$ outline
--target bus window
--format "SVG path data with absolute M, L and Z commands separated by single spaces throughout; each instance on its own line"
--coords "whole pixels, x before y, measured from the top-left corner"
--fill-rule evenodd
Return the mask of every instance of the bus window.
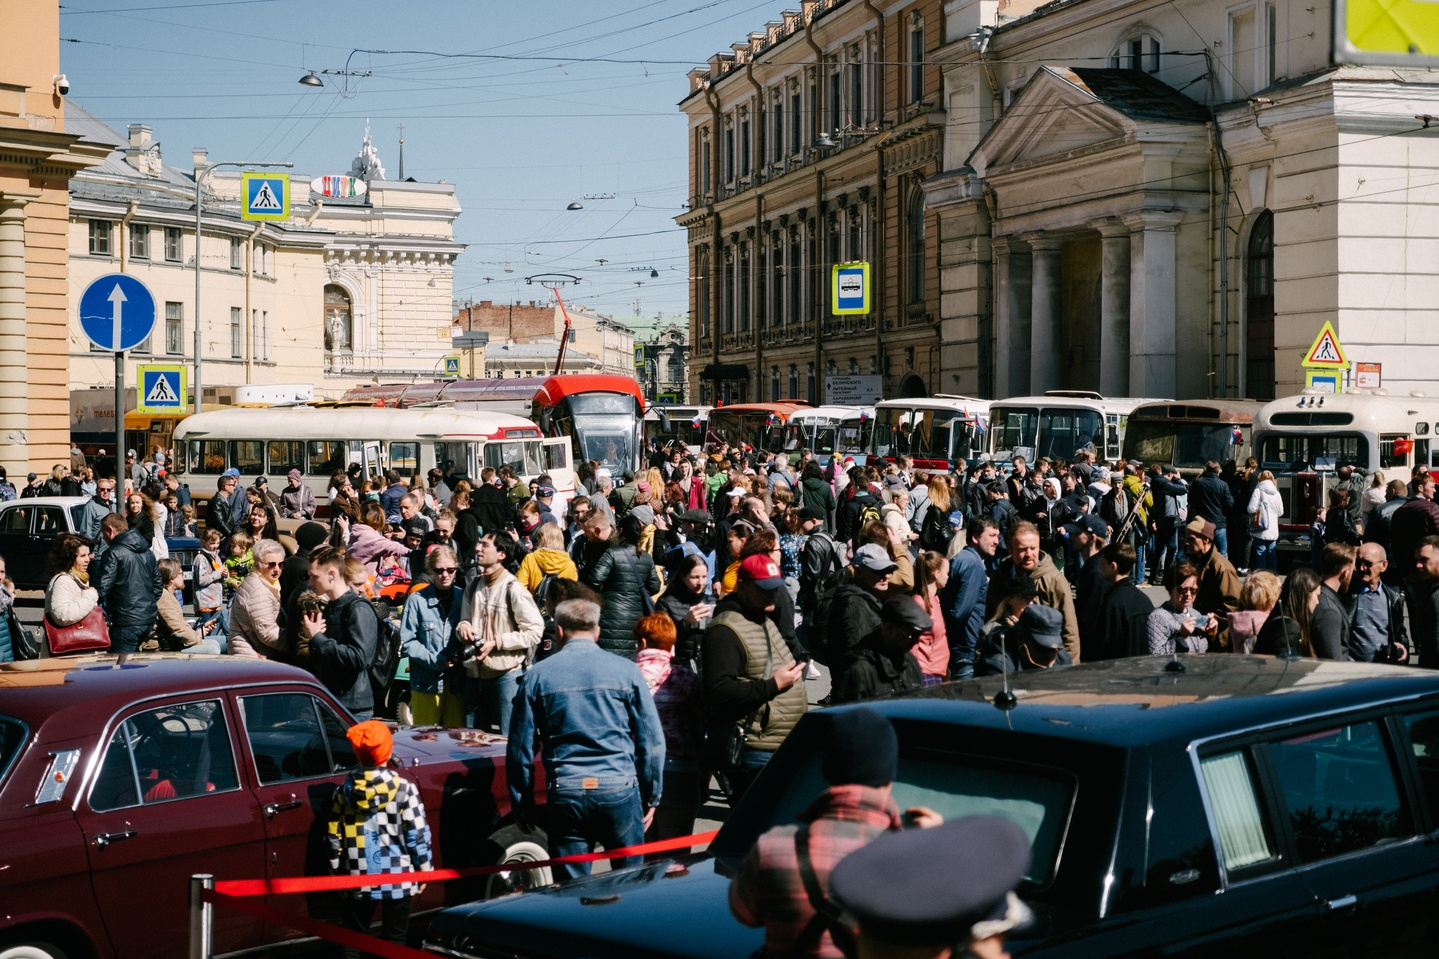
M 258 476 L 264 474 L 264 441 L 242 440 L 230 441 L 230 461 L 232 465 L 241 475 Z
M 199 474 L 218 475 L 226 469 L 225 442 L 221 440 L 191 440 L 188 444 L 186 459 L 186 468 L 189 472 Z
M 1351 465 L 1367 473 L 1370 469 L 1367 445 L 1363 436 L 1351 435 L 1270 435 L 1265 437 L 1257 454 L 1263 468 L 1279 471 L 1292 472 L 1315 469 L 1334 470 L 1341 465 Z
M 303 473 L 303 453 L 304 443 L 300 441 L 271 440 L 268 444 L 268 470 L 271 475 L 283 476 L 293 469 L 300 469 Z
M 389 467 L 402 475 L 413 476 L 419 471 L 419 442 L 391 442 L 389 446 Z
M 321 440 L 308 442 L 308 474 L 329 477 L 335 472 L 343 470 L 347 467 L 346 444 L 342 441 L 330 441 Z
M 513 440 L 486 443 L 484 450 L 485 465 L 498 469 L 502 466 L 508 466 L 519 476 L 535 476 L 545 471 L 541 464 L 540 443 L 530 440 L 521 441 Z
M 994 431 L 993 448 L 998 456 L 1007 457 L 1014 455 L 1025 455 L 1030 459 L 1034 459 L 1039 411 L 1033 408 L 1005 408 L 996 411 L 999 415 L 996 420 L 992 420 L 990 428 Z
M 570 448 L 567 442 L 550 439 L 542 442 L 542 448 L 544 471 L 549 472 L 571 468 Z
M 450 466 L 457 468 L 460 472 L 468 474 L 470 471 L 469 444 L 461 442 L 435 442 L 434 449 L 436 466 L 447 471 Z
M 1414 461 L 1416 465 L 1428 467 L 1430 464 L 1430 441 L 1426 439 L 1415 440 Z
M 1379 443 L 1380 469 L 1390 469 L 1409 466 L 1408 437 L 1403 434 L 1380 434 Z M 1396 442 L 1403 451 L 1396 449 Z M 1406 441 L 1401 444 L 1397 441 Z

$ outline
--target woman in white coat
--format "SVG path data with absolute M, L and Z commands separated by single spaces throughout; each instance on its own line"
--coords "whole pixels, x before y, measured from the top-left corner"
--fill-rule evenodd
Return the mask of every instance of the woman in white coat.
M 1266 470 L 1259 473 L 1258 482 L 1247 506 L 1250 527 L 1249 531 L 1252 547 L 1251 569 L 1277 571 L 1276 545 L 1278 537 L 1279 519 L 1283 511 L 1283 503 L 1272 472 Z

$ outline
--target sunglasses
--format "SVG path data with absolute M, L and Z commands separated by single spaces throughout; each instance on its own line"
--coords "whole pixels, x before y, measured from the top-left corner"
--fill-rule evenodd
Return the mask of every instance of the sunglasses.
M 264 568 L 280 568 L 284 565 L 282 560 L 277 562 L 266 562 L 259 564 Z
M 450 574 L 454 574 L 458 572 L 457 567 L 436 567 L 434 571 L 435 575 Z

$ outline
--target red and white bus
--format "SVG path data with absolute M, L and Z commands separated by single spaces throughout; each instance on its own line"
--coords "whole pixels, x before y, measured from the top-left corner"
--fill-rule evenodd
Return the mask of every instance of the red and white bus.
M 882 400 L 875 405 L 875 420 L 869 451 L 876 460 L 894 462 L 903 454 L 912 457 L 916 467 L 928 470 L 948 470 L 954 460 L 973 460 L 983 449 L 983 438 L 989 421 L 990 401 L 966 396 L 941 395 L 925 398 Z
M 710 411 L 705 444 L 705 453 L 716 451 L 721 444 L 727 443 L 731 449 L 748 446 L 756 450 L 764 449 L 775 453 L 783 451 L 785 432 L 782 428 L 793 414 L 811 408 L 809 404 L 800 402 L 772 402 L 735 404 L 715 407 Z

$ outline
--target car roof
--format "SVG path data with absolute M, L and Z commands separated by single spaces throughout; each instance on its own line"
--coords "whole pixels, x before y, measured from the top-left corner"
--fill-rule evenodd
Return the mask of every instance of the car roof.
M 37 496 L 12 500 L 0 504 L 0 510 L 9 509 L 33 505 L 51 505 L 72 506 L 85 503 L 93 497 L 87 496 Z
M 0 713 L 24 721 L 34 733 L 53 723 L 56 732 L 47 739 L 90 733 L 117 711 L 133 702 L 195 690 L 210 690 L 277 682 L 301 682 L 318 687 L 313 675 L 299 668 L 259 659 L 233 656 L 191 655 L 179 653 L 103 654 L 42 659 L 0 664 Z
M 872 703 L 892 718 L 952 722 L 1125 747 L 1133 747 L 1177 741 L 1188 742 L 1354 708 L 1439 693 L 1439 673 L 1395 666 L 1217 653 L 1179 658 L 1183 671 L 1168 671 L 1169 658 L 1147 657 L 1099 662 L 1066 668 L 1010 674 L 1009 685 L 1018 703 L 1007 711 L 994 706 L 994 697 L 1005 685 L 1002 676 L 929 687 L 904 696 Z

